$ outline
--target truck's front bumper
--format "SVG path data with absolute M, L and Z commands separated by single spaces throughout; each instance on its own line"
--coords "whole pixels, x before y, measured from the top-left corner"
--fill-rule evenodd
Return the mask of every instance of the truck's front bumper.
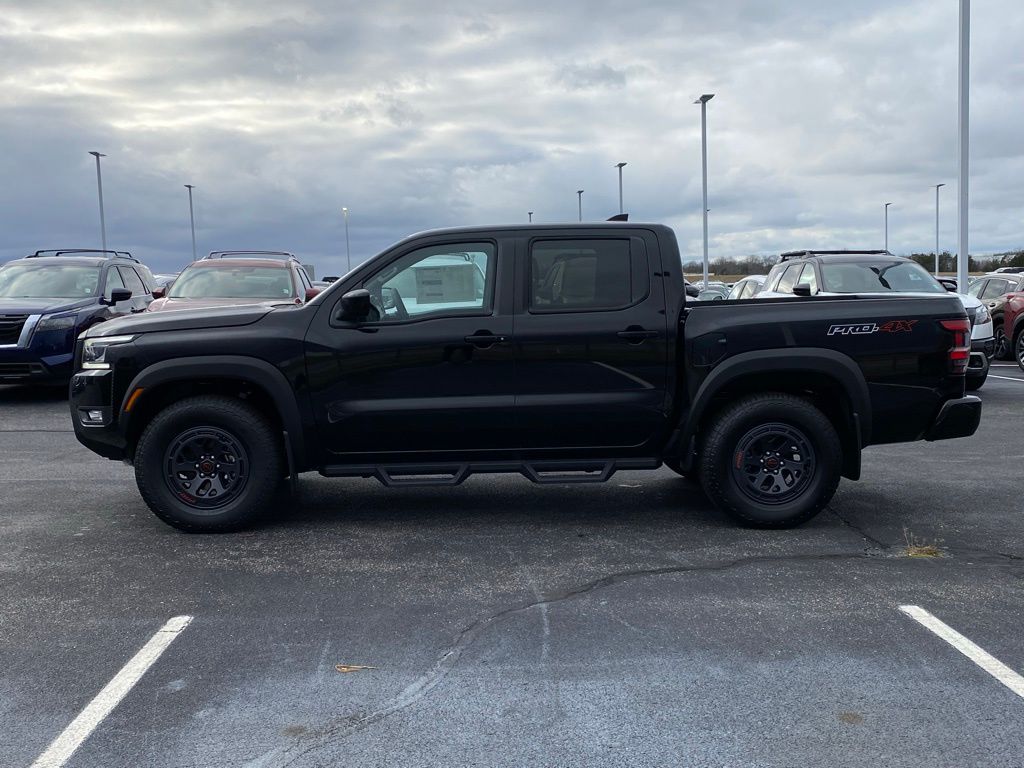
M 925 436 L 926 440 L 931 441 L 969 436 L 975 433 L 980 423 L 982 407 L 982 402 L 977 396 L 965 396 L 965 397 L 949 400 L 944 403 Z
M 69 388 L 69 405 L 76 438 L 89 449 L 106 458 L 120 460 L 126 457 L 126 442 L 116 424 L 116 415 L 112 401 L 111 370 L 89 370 L 78 372 L 72 377 Z

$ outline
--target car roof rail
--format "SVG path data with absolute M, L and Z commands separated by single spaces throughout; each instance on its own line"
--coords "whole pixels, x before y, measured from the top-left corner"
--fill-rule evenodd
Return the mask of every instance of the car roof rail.
M 780 262 L 784 262 L 792 259 L 818 256 L 845 255 L 894 255 L 885 250 L 812 250 L 806 249 L 783 252 L 780 257 Z
M 25 258 L 73 256 L 94 255 L 98 258 L 105 258 L 109 259 L 118 258 L 122 258 L 137 262 L 139 261 L 129 252 L 106 249 L 50 249 L 46 250 L 38 250 Z
M 227 258 L 246 258 L 287 259 L 299 261 L 295 255 L 289 252 L 264 250 L 229 250 L 225 251 L 212 251 L 198 260 L 207 260 Z

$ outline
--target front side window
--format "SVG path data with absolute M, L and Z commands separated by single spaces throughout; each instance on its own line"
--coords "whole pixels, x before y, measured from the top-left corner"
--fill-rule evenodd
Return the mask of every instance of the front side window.
M 282 266 L 226 266 L 219 264 L 215 266 L 195 266 L 186 268 L 174 282 L 167 294 L 167 298 L 202 299 L 210 298 L 253 299 L 261 300 L 276 299 L 286 301 L 295 297 L 290 268 Z
M 530 308 L 531 312 L 612 310 L 624 308 L 642 299 L 647 293 L 648 273 L 645 256 L 631 254 L 630 239 L 592 239 L 539 241 L 532 244 L 530 262 Z
M 979 298 L 986 299 L 996 298 L 1009 291 L 1009 281 L 1002 279 L 991 279 L 988 283 Z
M 946 293 L 946 289 L 926 270 L 915 262 L 909 261 L 883 262 L 860 261 L 843 263 L 822 263 L 822 278 L 825 292 L 837 293 L 921 292 L 926 293 Z
M 96 266 L 13 263 L 0 268 L 0 298 L 83 298 L 97 295 L 100 270 Z
M 120 272 L 125 287 L 132 292 L 133 296 L 137 297 L 147 292 L 141 280 L 134 270 L 130 267 L 120 267 L 116 270 Z
M 967 293 L 975 298 L 979 297 L 980 293 L 984 288 L 988 281 L 978 280 L 969 286 Z
M 814 265 L 811 263 L 807 263 L 799 279 L 799 283 L 810 285 L 810 290 L 812 295 L 816 294 L 818 290 L 816 274 Z
M 443 315 L 476 314 L 489 313 L 492 307 L 495 258 L 495 247 L 489 243 L 459 243 L 424 247 L 405 255 L 390 264 L 362 284 L 369 291 L 371 303 L 378 312 L 380 321 L 401 321 Z
M 793 264 L 788 267 L 780 280 L 776 292 L 792 294 L 794 285 L 796 285 L 799 276 L 804 266 L 803 264 Z

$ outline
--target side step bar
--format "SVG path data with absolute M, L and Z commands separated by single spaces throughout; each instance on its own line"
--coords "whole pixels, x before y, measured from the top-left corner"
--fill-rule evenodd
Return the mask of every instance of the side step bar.
M 657 459 L 601 459 L 595 460 L 541 460 L 526 462 L 423 463 L 419 464 L 357 465 L 330 465 L 320 469 L 320 474 L 329 477 L 374 477 L 387 487 L 452 486 L 461 484 L 469 475 L 492 473 L 518 473 L 537 484 L 595 483 L 606 482 L 617 470 L 642 469 L 656 469 L 662 462 Z

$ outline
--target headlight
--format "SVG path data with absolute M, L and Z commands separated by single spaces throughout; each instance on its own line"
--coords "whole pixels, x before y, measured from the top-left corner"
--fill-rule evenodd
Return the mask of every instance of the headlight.
M 77 313 L 70 314 L 63 314 L 45 315 L 37 322 L 35 330 L 37 332 L 67 330 L 76 326 Z
M 990 314 L 986 305 L 983 304 L 977 308 L 975 312 L 975 323 L 979 325 L 984 324 L 989 322 L 991 318 Z
M 82 369 L 108 369 L 110 366 L 106 359 L 106 352 L 109 347 L 131 342 L 135 337 L 134 335 L 115 336 L 90 338 L 85 339 L 82 360 Z

